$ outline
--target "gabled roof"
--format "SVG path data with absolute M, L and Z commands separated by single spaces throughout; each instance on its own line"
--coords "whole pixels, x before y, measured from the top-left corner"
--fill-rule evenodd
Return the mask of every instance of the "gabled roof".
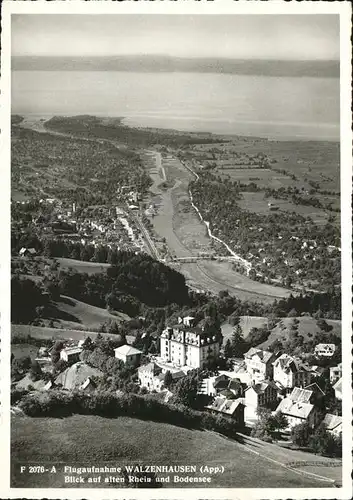
M 331 414 L 326 414 L 324 420 L 323 419 L 323 424 L 326 426 L 327 430 L 332 431 L 336 429 L 336 431 L 339 426 L 342 426 L 342 416 L 335 415 Z
M 129 345 L 126 344 L 124 345 L 114 349 L 115 353 L 118 353 L 122 355 L 129 356 L 140 354 L 143 352 Z
M 252 389 L 258 394 L 263 394 L 266 390 L 269 387 L 274 389 L 278 392 L 278 388 L 276 384 L 272 381 L 263 381 L 258 383 L 257 383 L 247 387 L 246 391 L 250 389 Z
M 313 390 L 309 390 L 297 387 L 294 387 L 293 391 L 292 392 L 289 396 L 289 397 L 292 401 L 306 403 L 310 403 L 310 401 L 312 397 L 314 392 Z
M 103 372 L 86 364 L 82 362 L 79 362 L 74 364 L 58 375 L 58 376 L 55 380 L 55 384 L 61 384 L 65 389 L 72 390 L 79 387 L 86 381 L 88 377 L 103 377 Z
M 309 403 L 299 402 L 294 401 L 289 397 L 282 400 L 277 408 L 276 412 L 281 412 L 285 415 L 289 416 L 303 419 L 307 419 L 313 410 L 315 406 Z
M 138 367 L 138 372 L 151 372 L 154 374 L 160 373 L 162 370 L 156 363 L 152 362 Z
M 262 362 L 266 363 L 270 361 L 270 360 L 274 355 L 272 352 L 263 350 L 261 349 L 252 347 L 248 352 L 244 354 L 245 359 L 246 358 L 253 358 L 256 354 Z
M 305 390 L 309 390 L 317 393 L 318 394 L 325 395 L 325 393 L 315 381 L 304 388 Z
M 238 407 L 239 405 L 243 405 L 243 402 L 241 398 L 239 398 L 235 400 L 231 400 L 218 397 L 209 405 L 205 408 L 215 411 L 216 411 L 230 415 L 233 415 L 235 411 Z

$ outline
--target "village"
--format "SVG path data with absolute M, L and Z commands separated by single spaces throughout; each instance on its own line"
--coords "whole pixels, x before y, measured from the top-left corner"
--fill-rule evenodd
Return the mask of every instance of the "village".
M 101 381 L 112 375 L 116 362 L 125 372 L 125 378 L 136 384 L 135 391 L 145 394 L 151 393 L 167 404 L 172 397 L 177 385 L 191 374 L 198 373 L 197 396 L 205 399 L 203 411 L 223 415 L 241 429 L 255 428 L 263 411 L 268 411 L 274 416 L 280 414 L 284 416 L 283 439 L 288 440 L 295 427 L 306 423 L 312 431 L 323 423 L 329 433 L 339 438 L 342 431 L 342 418 L 340 408 L 342 397 L 342 363 L 336 366 L 328 361 L 334 356 L 336 346 L 332 344 L 319 344 L 315 346 L 314 356 L 318 361 L 318 365 L 310 365 L 284 352 L 273 352 L 254 347 L 245 352 L 243 358 L 231 359 L 228 369 L 219 369 L 225 351 L 222 347 L 222 336 L 196 324 L 192 316 L 178 318 L 178 323 L 165 328 L 159 340 L 159 350 L 154 354 L 147 354 L 132 345 L 133 338 L 129 338 L 130 343 L 125 343 L 114 348 L 105 360 L 105 366 L 111 366 L 111 373 L 104 373 L 92 356 L 97 354 L 98 339 L 92 341 L 87 332 L 80 341 L 63 341 L 40 347 L 34 362 L 36 369 L 31 368 L 24 377 L 13 383 L 13 390 L 38 392 L 58 390 L 84 392 L 91 395 L 102 389 Z M 335 413 L 327 412 L 326 394 L 318 380 L 324 371 L 319 361 L 325 360 L 324 366 L 329 366 L 329 379 L 324 390 L 334 393 Z M 121 394 L 123 387 L 115 391 Z

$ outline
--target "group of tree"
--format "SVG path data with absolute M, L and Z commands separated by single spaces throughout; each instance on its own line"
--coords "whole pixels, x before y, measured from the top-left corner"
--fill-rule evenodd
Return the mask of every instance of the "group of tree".
M 284 430 L 288 426 L 288 422 L 285 416 L 280 411 L 273 415 L 272 416 L 272 412 L 266 408 L 260 408 L 258 411 L 258 419 L 251 433 L 252 436 L 268 442 L 272 442 L 280 437 L 280 432 Z
M 291 431 L 291 438 L 294 445 L 303 448 L 309 449 L 316 454 L 334 457 L 342 455 L 342 436 L 336 436 L 328 431 L 323 423 L 319 425 L 315 430 L 307 422 L 294 426 Z

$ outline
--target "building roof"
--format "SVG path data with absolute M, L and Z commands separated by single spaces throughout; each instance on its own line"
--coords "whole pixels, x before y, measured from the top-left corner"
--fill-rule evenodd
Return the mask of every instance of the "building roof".
M 294 401 L 289 397 L 282 400 L 277 408 L 277 412 L 281 412 L 285 415 L 289 416 L 303 419 L 307 419 L 313 410 L 315 406 L 309 403 L 299 402 Z
M 206 406 L 206 408 L 211 410 L 216 411 L 230 415 L 233 415 L 238 406 L 243 404 L 242 400 L 240 398 L 235 400 L 226 399 L 219 397 L 218 397 L 214 399 L 214 400 L 210 405 Z
M 247 388 L 246 390 L 252 389 L 258 394 L 263 394 L 268 387 L 275 389 L 277 392 L 278 390 L 278 388 L 276 384 L 272 381 L 263 381 L 252 385 L 248 387 Z
M 276 367 L 280 366 L 281 369 L 286 372 L 292 371 L 293 372 L 297 372 L 299 367 L 297 361 L 291 356 L 285 353 L 284 353 L 272 363 Z
M 340 426 L 342 426 L 342 416 L 335 415 L 331 414 L 326 414 L 324 420 L 323 419 L 323 424 L 326 426 L 327 430 L 332 431 L 336 429 Z
M 68 356 L 69 355 L 79 354 L 81 353 L 83 349 L 80 347 L 74 346 L 76 347 L 67 347 L 63 349 L 62 348 L 62 352 L 66 352 Z
M 294 387 L 292 392 L 289 396 L 289 399 L 296 402 L 309 403 L 313 395 L 314 391 L 297 387 Z
M 125 344 L 125 345 L 119 347 L 115 349 L 114 348 L 115 353 L 118 353 L 122 355 L 129 356 L 140 354 L 143 352 L 129 345 Z
M 265 363 L 269 362 L 270 360 L 274 355 L 272 352 L 263 350 L 261 349 L 252 347 L 248 352 L 244 354 L 245 359 L 246 358 L 252 358 L 256 355 Z
M 152 372 L 153 374 L 160 373 L 162 370 L 156 363 L 152 362 L 148 363 L 137 368 L 138 372 Z
M 55 384 L 61 384 L 65 389 L 72 390 L 79 387 L 90 377 L 103 377 L 103 372 L 86 364 L 82 362 L 79 362 L 74 364 L 58 375 L 58 376 L 55 380 Z
M 325 393 L 321 388 L 315 381 L 304 388 L 305 390 L 309 390 L 315 392 L 324 396 L 325 394 Z

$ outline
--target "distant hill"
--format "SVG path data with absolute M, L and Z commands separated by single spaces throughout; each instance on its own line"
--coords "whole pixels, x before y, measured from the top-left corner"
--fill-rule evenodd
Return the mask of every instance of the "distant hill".
M 12 57 L 12 70 L 19 71 L 23 70 L 40 71 L 115 71 L 138 72 L 182 72 L 205 73 L 216 73 L 246 75 L 281 76 L 296 77 L 308 76 L 315 77 L 339 77 L 339 61 L 334 60 L 322 61 L 244 60 L 238 60 L 219 58 L 180 58 L 161 56 L 135 55 L 137 56 L 77 57 L 18 56 Z

